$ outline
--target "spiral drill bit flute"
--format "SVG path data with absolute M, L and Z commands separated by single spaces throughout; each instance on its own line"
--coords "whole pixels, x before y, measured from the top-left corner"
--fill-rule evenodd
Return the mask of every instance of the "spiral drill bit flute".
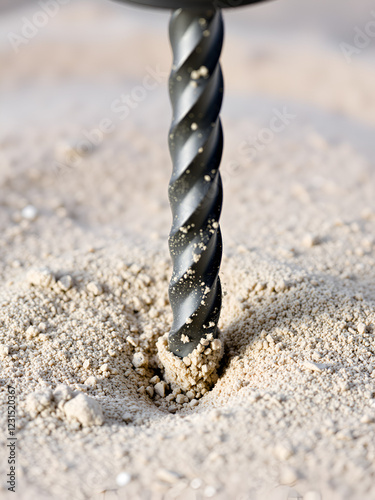
M 222 185 L 219 170 L 223 147 L 223 135 L 219 116 L 223 95 L 223 80 L 219 61 L 223 40 L 223 24 L 220 10 L 180 10 L 173 12 L 170 24 L 170 35 L 174 56 L 173 68 L 170 78 L 170 93 L 173 109 L 173 120 L 169 138 L 170 150 L 174 166 L 169 188 L 169 196 L 174 218 L 169 240 L 169 247 L 174 266 L 169 292 L 174 319 L 169 338 L 169 348 L 177 356 L 184 357 L 197 347 L 203 335 L 210 334 L 215 338 L 221 305 L 221 289 L 219 271 L 222 253 L 222 244 L 219 223 L 222 204 Z
M 173 164 L 173 171 L 169 186 L 169 196 L 173 217 L 172 227 L 169 239 L 169 247 L 173 265 L 173 272 L 169 289 L 169 295 L 173 313 L 173 323 L 168 339 L 169 350 L 180 358 L 186 358 L 205 339 L 215 339 L 219 333 L 217 328 L 222 300 L 219 273 L 222 254 L 222 242 L 219 221 L 222 205 L 222 184 L 219 169 L 223 147 L 223 134 L 219 115 L 223 98 L 223 79 L 219 60 L 223 43 L 223 23 L 221 9 L 241 6 L 262 1 L 261 0 L 121 0 L 127 2 L 173 10 L 170 26 L 170 37 L 174 58 L 169 83 L 170 96 L 173 109 L 173 118 L 169 136 L 169 146 Z

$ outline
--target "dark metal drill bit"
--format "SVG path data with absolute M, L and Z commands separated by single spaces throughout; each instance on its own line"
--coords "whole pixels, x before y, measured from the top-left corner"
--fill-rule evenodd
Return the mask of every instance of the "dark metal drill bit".
M 219 221 L 222 205 L 222 184 L 219 169 L 223 147 L 223 134 L 219 116 L 223 95 L 223 80 L 219 60 L 223 42 L 223 24 L 221 12 L 214 9 L 188 10 L 181 9 L 173 12 L 170 24 L 170 36 L 174 59 L 169 83 L 173 112 L 173 119 L 169 137 L 169 143 L 173 164 L 173 172 L 169 187 L 169 196 L 173 217 L 173 222 L 169 240 L 170 253 L 173 261 L 173 273 L 170 284 L 169 293 L 174 319 L 169 338 L 169 348 L 175 354 L 181 357 L 188 355 L 208 333 L 216 337 L 221 304 L 221 289 L 219 271 L 222 253 L 222 242 Z
M 170 37 L 174 58 L 169 84 L 170 94 L 173 110 L 173 119 L 169 137 L 169 144 L 173 165 L 173 171 L 169 186 L 169 196 L 173 217 L 172 229 L 169 238 L 169 246 L 173 264 L 173 272 L 169 289 L 169 295 L 173 313 L 173 324 L 168 338 L 170 351 L 182 358 L 191 353 L 208 334 L 216 337 L 221 305 L 221 288 L 219 274 L 222 252 L 222 243 L 219 221 L 222 205 L 222 185 L 219 170 L 223 146 L 223 135 L 219 115 L 223 97 L 223 80 L 219 60 L 223 42 L 223 22 L 220 9 L 238 7 L 264 0 L 119 0 L 124 2 L 174 10 L 170 23 Z

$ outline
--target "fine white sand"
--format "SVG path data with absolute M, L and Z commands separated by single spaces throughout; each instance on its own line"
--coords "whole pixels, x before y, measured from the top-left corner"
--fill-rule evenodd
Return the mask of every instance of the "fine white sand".
M 370 21 L 370 5 L 364 1 L 344 13 L 340 2 L 313 2 L 302 8 L 298 0 L 290 0 L 228 14 L 226 44 L 222 62 L 226 79 L 226 96 L 223 113 L 226 144 L 222 167 L 225 195 L 222 226 L 225 247 L 221 274 L 224 293 L 220 328 L 225 348 L 215 387 L 180 390 L 164 382 L 155 342 L 169 330 L 172 318 L 167 293 L 171 267 L 166 243 L 171 220 L 166 191 L 171 170 L 166 139 L 171 115 L 166 86 L 171 57 L 167 34 L 168 14 L 127 8 L 104 1 L 69 3 L 15 55 L 6 34 L 21 29 L 23 16 L 30 18 L 38 8 L 34 3 L 3 14 L 0 23 L 2 58 L 0 160 L 0 366 L 1 428 L 0 497 L 27 499 L 111 499 L 326 500 L 369 500 L 375 498 L 375 140 L 375 71 L 372 45 L 347 64 L 338 44 L 351 39 L 353 27 Z M 15 386 L 17 399 L 17 494 L 6 492 L 6 405 L 8 384 Z M 132 96 L 127 110 L 118 111 L 121 94 Z M 97 130 L 104 119 L 111 131 L 100 135 Z M 276 117 L 280 131 L 268 132 Z M 145 90 L 145 76 L 152 87 Z

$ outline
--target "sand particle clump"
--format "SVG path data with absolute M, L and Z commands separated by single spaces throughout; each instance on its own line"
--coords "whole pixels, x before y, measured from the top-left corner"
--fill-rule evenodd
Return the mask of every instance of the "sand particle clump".
M 81 393 L 65 403 L 63 408 L 68 421 L 77 421 L 84 427 L 88 427 L 96 425 L 102 425 L 104 422 L 104 418 L 102 409 L 98 402 L 86 395 Z
M 79 391 L 73 392 L 66 384 L 60 384 L 53 391 L 49 388 L 31 393 L 27 396 L 25 404 L 25 409 L 33 420 L 44 411 L 43 416 L 45 417 L 52 412 L 57 412 L 61 418 L 66 418 L 67 422 L 79 423 L 83 427 L 88 427 L 103 424 L 105 419 L 100 404 L 94 399 Z
M 184 358 L 179 358 L 170 351 L 168 347 L 168 335 L 166 334 L 157 340 L 158 357 L 164 372 L 164 379 L 173 387 L 177 387 L 187 391 L 193 389 L 203 394 L 214 385 L 218 378 L 217 370 L 224 351 L 223 341 L 219 338 L 216 339 L 210 334 L 201 339 L 200 343 L 194 351 Z

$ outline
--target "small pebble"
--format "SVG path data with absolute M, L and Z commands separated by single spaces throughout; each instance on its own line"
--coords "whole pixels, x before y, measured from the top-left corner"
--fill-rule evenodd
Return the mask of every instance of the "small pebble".
M 128 484 L 131 480 L 131 476 L 129 473 L 125 472 L 120 472 L 116 477 L 116 484 L 120 487 L 122 487 Z
M 280 483 L 286 485 L 295 483 L 298 480 L 299 476 L 298 471 L 292 467 L 284 467 L 281 472 L 280 475 Z
M 82 393 L 80 393 L 65 404 L 63 408 L 68 421 L 76 421 L 84 427 L 87 427 L 99 425 L 103 425 L 104 421 L 104 416 L 100 404 L 94 399 Z
M 133 355 L 132 362 L 132 363 L 135 368 L 139 368 L 148 366 L 148 359 L 146 355 L 143 352 L 139 351 L 141 352 L 137 352 Z
M 211 346 L 212 350 L 217 350 L 221 349 L 222 344 L 220 340 L 221 339 L 215 339 L 211 342 Z
M 193 489 L 199 489 L 202 485 L 203 483 L 201 479 L 199 478 L 194 478 L 190 483 L 190 487 Z
M 292 448 L 288 445 L 283 444 L 279 444 L 275 446 L 274 451 L 275 456 L 280 460 L 284 461 L 289 459 L 292 455 L 293 457 L 293 452 Z
M 52 271 L 48 268 L 40 268 L 38 269 L 33 269 L 28 272 L 27 276 L 27 280 L 30 285 L 48 288 L 56 282 L 55 277 Z
M 182 404 L 187 402 L 190 400 L 184 395 L 180 394 L 176 396 L 176 401 L 178 404 Z
M 159 469 L 156 474 L 157 478 L 160 480 L 170 484 L 174 484 L 182 477 L 177 472 L 167 469 L 162 468 L 164 469 Z
M 37 208 L 32 205 L 28 205 L 22 209 L 21 215 L 24 219 L 32 221 L 36 220 L 37 216 L 38 216 L 38 212 Z
M 31 339 L 37 336 L 39 332 L 34 326 L 29 326 L 26 331 L 26 334 L 27 338 Z
M 95 296 L 98 296 L 102 294 L 103 293 L 103 289 L 102 287 L 99 283 L 95 282 L 90 282 L 87 286 L 87 290 Z
M 308 234 L 303 238 L 302 243 L 304 246 L 310 248 L 319 244 L 319 239 L 316 235 Z
M 64 275 L 66 276 L 62 276 L 58 281 L 58 284 L 61 290 L 66 291 L 70 290 L 71 289 L 73 284 L 73 280 L 71 276 L 69 275 Z
M 329 365 L 319 363 L 315 363 L 311 361 L 306 360 L 304 361 L 303 362 L 303 366 L 309 370 L 311 371 L 315 371 L 320 372 L 324 370 L 325 369 L 329 368 Z
M 161 381 L 156 384 L 154 388 L 156 393 L 159 395 L 159 396 L 164 398 L 166 394 L 167 384 L 163 381 Z
M 95 377 L 93 376 L 88 377 L 85 381 L 84 384 L 84 385 L 89 386 L 95 387 L 97 383 L 97 381 Z
M 126 341 L 130 344 L 135 347 L 137 347 L 139 343 L 138 339 L 133 339 L 135 338 L 131 336 L 127 336 L 126 339 Z
M 184 363 L 187 367 L 191 365 L 191 361 L 189 357 L 184 357 L 183 360 Z
M 152 398 L 154 395 L 154 388 L 151 386 L 147 386 L 146 389 L 146 391 L 150 398 Z
M 359 323 L 357 329 L 358 333 L 363 334 L 366 332 L 366 325 L 363 323 Z
M 9 355 L 10 353 L 10 347 L 7 345 L 0 345 L 0 355 L 4 357 Z
M 207 498 L 212 498 L 216 493 L 216 489 L 212 486 L 206 486 L 204 490 L 204 496 Z
M 190 401 L 191 400 L 194 399 L 195 395 L 196 394 L 192 391 L 188 391 L 186 394 L 186 395 Z

